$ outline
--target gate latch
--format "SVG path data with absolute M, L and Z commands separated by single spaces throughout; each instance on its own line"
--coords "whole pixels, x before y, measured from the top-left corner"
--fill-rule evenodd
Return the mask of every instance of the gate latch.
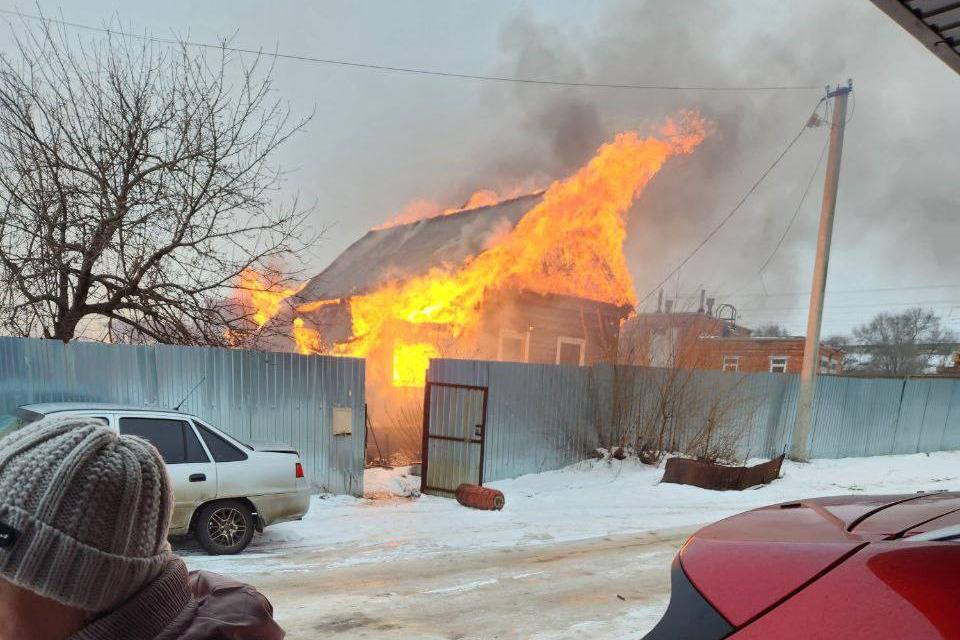
M 479 439 L 482 435 L 482 425 L 478 424 L 475 427 L 474 437 Z

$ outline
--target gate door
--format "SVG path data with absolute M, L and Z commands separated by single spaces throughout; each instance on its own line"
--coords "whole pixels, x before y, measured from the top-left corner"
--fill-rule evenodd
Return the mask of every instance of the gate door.
M 434 382 L 427 382 L 425 390 L 421 492 L 451 497 L 459 485 L 465 483 L 483 485 L 484 437 L 488 388 L 484 387 Z

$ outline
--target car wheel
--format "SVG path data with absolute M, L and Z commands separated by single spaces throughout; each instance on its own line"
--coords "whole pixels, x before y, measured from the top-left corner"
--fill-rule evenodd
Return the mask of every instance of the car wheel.
M 251 511 L 243 502 L 232 500 L 206 504 L 199 512 L 195 527 L 195 535 L 200 545 L 211 555 L 222 555 L 237 554 L 245 549 L 253 538 L 255 522 Z

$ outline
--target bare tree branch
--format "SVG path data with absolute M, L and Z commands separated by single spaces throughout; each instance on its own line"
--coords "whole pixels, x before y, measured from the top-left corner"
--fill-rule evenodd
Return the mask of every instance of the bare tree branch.
M 245 64 L 224 50 L 214 55 L 111 35 L 97 39 L 76 39 L 50 23 L 24 23 L 14 29 L 15 56 L 0 56 L 0 329 L 14 335 L 73 340 L 81 326 L 110 340 L 212 345 L 252 344 L 260 335 L 247 310 L 230 298 L 230 288 L 246 268 L 275 270 L 278 262 L 299 254 L 317 238 L 308 225 L 308 212 L 296 201 L 280 207 L 275 202 L 284 175 L 273 163 L 277 150 L 307 122 L 293 119 L 288 107 L 272 96 L 271 71 L 259 57 Z

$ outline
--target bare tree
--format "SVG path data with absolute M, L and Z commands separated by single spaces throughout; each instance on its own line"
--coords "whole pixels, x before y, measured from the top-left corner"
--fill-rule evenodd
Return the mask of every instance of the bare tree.
M 952 332 L 942 327 L 940 318 L 932 310 L 916 307 L 897 314 L 879 313 L 868 323 L 855 328 L 853 332 L 854 341 L 865 348 L 870 360 L 862 368 L 867 371 L 899 376 L 920 374 L 929 368 L 934 358 L 950 355 L 957 338 Z
M 839 335 L 832 335 L 822 340 L 822 344 L 828 345 L 837 349 L 840 351 L 840 369 L 844 372 L 853 372 L 858 371 L 861 367 L 861 359 L 851 352 L 851 345 L 853 345 L 853 340 L 850 336 Z
M 13 28 L 14 54 L 0 57 L 0 328 L 10 334 L 68 341 L 97 329 L 100 338 L 121 341 L 217 345 L 245 343 L 256 333 L 248 311 L 230 300 L 229 288 L 245 268 L 273 264 L 278 257 L 300 250 L 312 240 L 306 226 L 307 213 L 295 203 L 276 207 L 273 202 L 283 175 L 273 162 L 276 150 L 303 126 L 271 92 L 271 71 L 258 57 L 246 63 L 221 50 L 198 54 L 183 44 L 171 45 L 112 34 L 94 39 L 72 38 L 49 22 L 25 23 Z

